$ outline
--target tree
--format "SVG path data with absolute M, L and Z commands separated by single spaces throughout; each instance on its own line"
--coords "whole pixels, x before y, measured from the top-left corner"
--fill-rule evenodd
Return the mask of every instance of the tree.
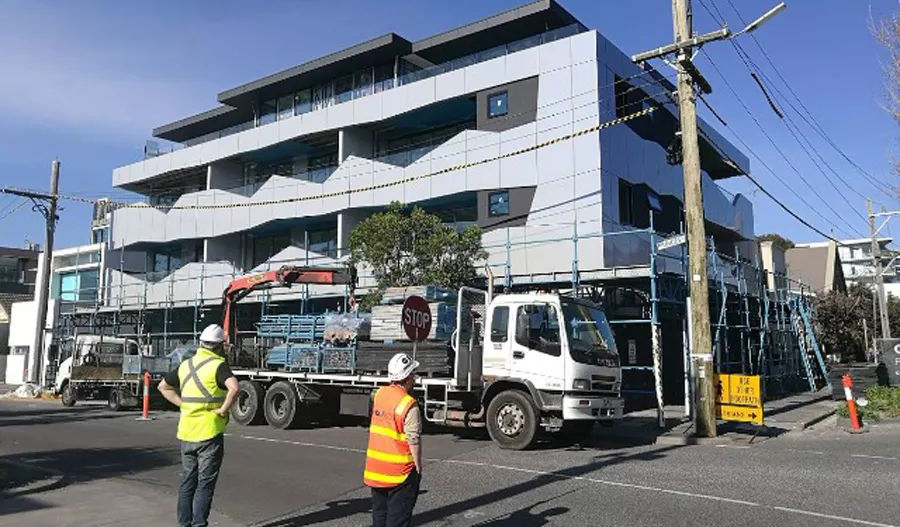
M 869 23 L 872 34 L 883 46 L 887 52 L 887 60 L 884 66 L 886 99 L 886 110 L 896 121 L 900 122 L 900 11 L 895 11 L 890 17 L 876 22 L 870 15 Z M 894 172 L 900 174 L 900 161 L 893 159 Z M 894 187 L 895 194 L 900 192 Z
M 757 236 L 757 241 L 774 241 L 773 245 L 782 249 L 783 250 L 794 248 L 795 246 L 794 242 L 789 239 L 785 238 L 778 234 L 774 233 L 770 233 Z
M 374 214 L 358 224 L 350 234 L 349 247 L 352 265 L 364 264 L 370 268 L 376 280 L 377 290 L 363 300 L 362 307 L 367 307 L 376 302 L 385 287 L 431 284 L 454 289 L 472 282 L 477 277 L 475 265 L 488 256 L 481 246 L 481 230 L 477 227 L 469 227 L 460 233 L 450 227 L 443 224 L 440 218 L 417 207 L 407 210 L 399 202 L 392 202 L 385 211 Z
M 871 289 L 861 284 L 853 284 L 846 293 L 832 291 L 816 299 L 814 304 L 815 310 L 814 320 L 817 337 L 829 353 L 840 354 L 842 361 L 856 361 L 865 359 L 865 350 L 869 347 L 865 340 L 865 333 L 863 327 L 863 319 L 868 325 L 868 336 L 871 340 L 877 322 L 873 314 L 873 293 Z M 900 299 L 889 295 L 888 300 L 888 311 L 892 334 L 897 334 L 900 329 Z

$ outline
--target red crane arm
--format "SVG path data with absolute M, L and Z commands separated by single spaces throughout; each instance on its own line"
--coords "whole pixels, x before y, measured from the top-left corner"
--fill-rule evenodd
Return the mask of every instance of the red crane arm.
M 236 279 L 229 284 L 223 294 L 223 327 L 227 342 L 231 342 L 231 329 L 233 322 L 233 305 L 251 293 L 255 291 L 280 287 L 289 287 L 293 284 L 350 285 L 352 290 L 355 283 L 355 270 L 351 268 L 326 268 L 291 266 L 286 265 L 277 270 L 250 275 Z

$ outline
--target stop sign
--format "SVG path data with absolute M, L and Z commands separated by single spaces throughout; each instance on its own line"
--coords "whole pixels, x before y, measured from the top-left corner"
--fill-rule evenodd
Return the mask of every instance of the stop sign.
M 416 342 L 425 340 L 430 332 L 432 320 L 430 308 L 426 300 L 418 296 L 410 296 L 405 301 L 402 308 L 402 321 L 403 327 L 407 335 L 412 341 Z

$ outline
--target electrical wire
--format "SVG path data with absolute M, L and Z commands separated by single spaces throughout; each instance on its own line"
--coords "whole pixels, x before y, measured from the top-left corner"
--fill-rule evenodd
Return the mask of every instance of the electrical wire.
M 866 171 L 844 152 L 831 138 L 809 110 L 776 65 L 764 48 L 757 37 L 751 33 L 750 36 L 764 58 L 798 104 L 803 111 L 799 111 L 787 97 L 781 96 L 787 100 L 788 104 L 807 124 L 812 129 L 844 159 L 852 166 L 875 188 L 898 202 L 898 191 Z M 767 80 L 769 79 L 752 60 L 739 42 L 731 41 L 737 50 L 743 53 L 746 57 Z M 727 0 L 733 10 L 741 21 L 746 24 L 746 21 L 732 0 Z M 776 85 L 772 83 L 773 87 L 781 94 Z M 714 7 L 718 10 L 715 6 L 715 1 L 711 0 Z
M 5 219 L 10 216 L 21 208 L 28 203 L 28 199 L 23 199 L 20 203 L 13 208 L 9 210 L 4 214 L 0 217 L 0 221 L 4 220 Z

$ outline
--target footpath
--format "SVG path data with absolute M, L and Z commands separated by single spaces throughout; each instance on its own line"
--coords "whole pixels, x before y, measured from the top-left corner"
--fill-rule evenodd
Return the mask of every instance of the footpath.
M 603 430 L 602 435 L 607 438 L 629 442 L 684 445 L 689 444 L 724 443 L 747 439 L 757 435 L 769 437 L 783 434 L 800 432 L 806 428 L 827 418 L 835 413 L 836 405 L 832 398 L 830 387 L 825 387 L 817 392 L 797 394 L 764 403 L 764 418 L 765 426 L 719 421 L 718 428 L 719 437 L 712 439 L 699 439 L 692 437 L 693 432 L 692 423 L 685 419 L 684 406 L 664 406 L 665 427 L 659 427 L 657 409 L 647 409 L 628 413 L 621 421 L 614 424 L 611 428 Z

